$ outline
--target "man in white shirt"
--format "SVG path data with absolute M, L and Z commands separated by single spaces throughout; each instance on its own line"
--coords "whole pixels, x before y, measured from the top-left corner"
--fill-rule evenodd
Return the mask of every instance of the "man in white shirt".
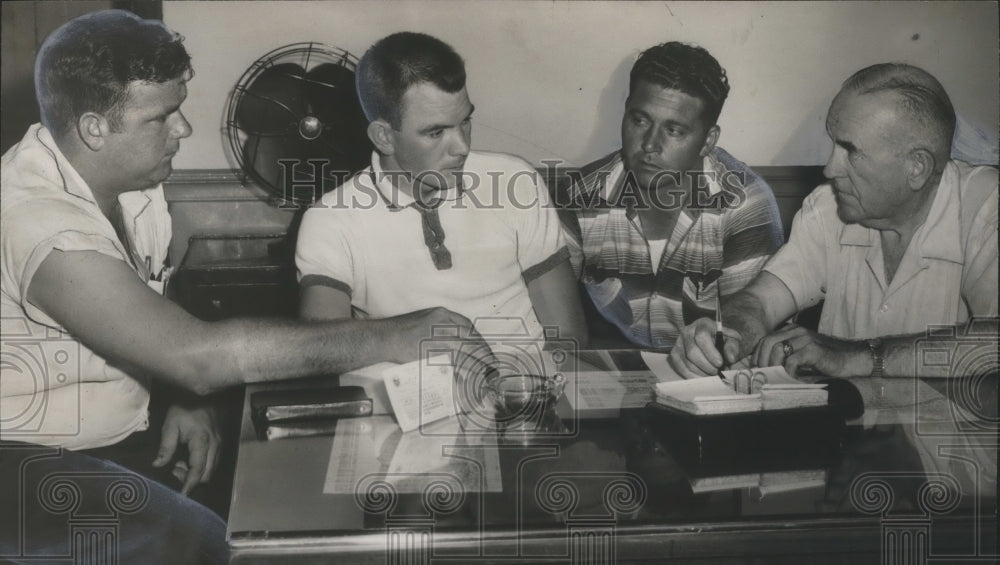
M 418 358 L 420 341 L 430 336 L 434 325 L 449 324 L 459 328 L 459 336 L 474 336 L 468 319 L 443 309 L 424 310 L 390 320 L 305 323 L 292 320 L 227 320 L 214 323 L 199 321 L 162 296 L 170 234 L 170 220 L 160 184 L 171 172 L 171 160 L 192 128 L 180 111 L 193 70 L 180 38 L 157 21 L 143 20 L 125 11 L 110 10 L 79 17 L 55 31 L 39 49 L 35 77 L 43 123 L 32 126 L 21 142 L 3 155 L 0 221 L 3 362 L 0 375 L 0 522 L 21 527 L 1 529 L 0 558 L 67 555 L 66 527 L 54 532 L 39 525 L 52 518 L 37 502 L 38 481 L 51 474 L 80 472 L 103 478 L 105 489 L 123 477 L 150 496 L 120 519 L 120 562 L 226 562 L 225 525 L 219 518 L 173 490 L 108 461 L 76 450 L 152 448 L 149 463 L 174 475 L 178 490 L 185 494 L 211 477 L 218 456 L 219 437 L 213 412 L 199 396 L 242 383 L 339 372 L 385 360 L 403 362 Z M 167 409 L 162 429 L 149 432 L 149 390 L 154 381 L 188 392 L 190 400 Z
M 567 250 L 544 183 L 536 171 L 518 157 L 470 150 L 473 108 L 466 87 L 464 61 L 450 46 L 426 34 L 403 32 L 384 37 L 365 53 L 358 66 L 357 83 L 362 105 L 369 120 L 368 134 L 375 147 L 371 166 L 328 194 L 304 215 L 295 252 L 301 287 L 300 314 L 307 319 L 382 318 L 434 306 L 446 306 L 479 324 L 488 318 L 489 328 L 479 327 L 480 333 L 538 340 L 556 336 L 586 344 L 585 326 Z M 558 330 L 547 335 L 542 326 Z
M 792 373 L 808 368 L 831 376 L 953 376 L 997 370 L 995 359 L 997 332 L 998 211 L 997 170 L 991 167 L 975 167 L 949 158 L 956 119 L 950 99 L 940 83 L 926 71 L 910 65 L 889 63 L 864 68 L 846 80 L 830 108 L 826 128 L 835 145 L 824 172 L 831 181 L 812 192 L 795 217 L 790 239 L 747 288 L 722 303 L 727 339 L 722 353 L 713 346 L 714 324 L 705 318 L 686 326 L 670 358 L 676 369 L 688 376 L 714 374 L 725 360 L 731 363 L 752 353 L 751 363 L 762 366 L 782 364 Z M 824 299 L 818 333 L 795 325 L 776 330 L 784 319 Z M 927 362 L 919 350 L 932 341 L 951 353 L 937 355 L 946 362 Z M 985 366 L 962 359 L 994 359 Z

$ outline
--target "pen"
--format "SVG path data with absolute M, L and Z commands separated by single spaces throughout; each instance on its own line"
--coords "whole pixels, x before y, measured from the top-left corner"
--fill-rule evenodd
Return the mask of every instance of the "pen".
M 725 361 L 724 348 L 725 342 L 724 338 L 720 299 L 716 295 L 716 323 L 715 346 L 722 357 L 723 363 L 719 370 L 718 375 L 724 382 L 725 380 L 722 371 L 728 368 Z

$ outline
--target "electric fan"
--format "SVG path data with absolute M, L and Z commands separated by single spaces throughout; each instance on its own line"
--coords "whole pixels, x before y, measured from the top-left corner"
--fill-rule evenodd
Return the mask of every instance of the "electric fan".
M 253 63 L 237 82 L 227 102 L 225 133 L 231 153 L 245 176 L 266 190 L 284 206 L 307 206 L 369 164 L 372 146 L 366 132 L 367 122 L 356 93 L 354 75 L 357 59 L 347 51 L 313 42 L 302 42 L 273 49 Z

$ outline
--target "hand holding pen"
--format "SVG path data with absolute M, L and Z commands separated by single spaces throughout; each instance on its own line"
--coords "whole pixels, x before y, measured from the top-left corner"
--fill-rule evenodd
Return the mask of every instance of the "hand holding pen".
M 721 326 L 708 317 L 703 317 L 682 328 L 668 359 L 675 371 L 683 378 L 696 378 L 714 375 L 718 376 L 722 369 L 729 369 L 727 360 L 733 360 L 740 350 L 741 336 L 736 330 Z M 726 352 L 727 347 L 729 351 L 728 358 Z
M 718 351 L 722 359 L 722 364 L 718 370 L 718 374 L 719 378 L 725 381 L 722 371 L 729 369 L 729 365 L 726 361 L 724 349 L 725 349 L 725 338 L 723 330 L 721 307 L 718 297 L 716 299 L 716 311 L 715 318 L 716 324 L 715 343 L 715 347 Z

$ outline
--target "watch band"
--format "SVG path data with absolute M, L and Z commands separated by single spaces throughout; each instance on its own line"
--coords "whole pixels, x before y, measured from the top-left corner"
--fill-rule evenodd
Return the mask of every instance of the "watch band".
M 880 338 L 868 339 L 867 344 L 872 358 L 873 366 L 870 377 L 880 378 L 884 376 L 884 341 Z

